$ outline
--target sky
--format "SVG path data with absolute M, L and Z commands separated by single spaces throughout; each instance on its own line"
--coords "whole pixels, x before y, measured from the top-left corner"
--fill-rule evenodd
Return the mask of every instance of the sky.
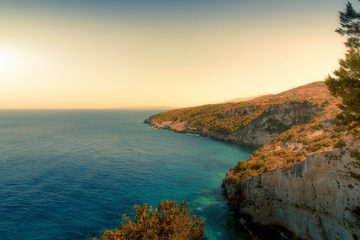
M 338 25 L 338 11 L 344 9 L 346 2 L 341 0 L 255 0 L 221 1 L 119 0 L 96 1 L 92 0 L 32 1 L 0 1 L 0 109 L 95 109 L 181 107 L 223 102 L 228 100 L 279 92 L 308 83 L 322 80 L 337 68 L 338 61 L 344 54 L 343 39 L 334 32 Z

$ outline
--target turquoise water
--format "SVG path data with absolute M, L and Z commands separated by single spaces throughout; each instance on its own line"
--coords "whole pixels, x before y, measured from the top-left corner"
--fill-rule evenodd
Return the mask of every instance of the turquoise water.
M 131 213 L 132 204 L 147 202 L 156 205 L 161 199 L 186 200 L 196 213 L 206 221 L 206 233 L 209 239 L 247 239 L 247 235 L 234 229 L 225 201 L 221 193 L 221 181 L 227 169 L 235 165 L 238 159 L 245 159 L 254 149 L 227 144 L 206 138 L 151 128 L 142 121 L 158 111 L 1 111 L 0 116 L 0 236 L 1 240 L 20 239 L 24 240 L 57 239 L 88 239 L 99 234 L 104 229 L 117 227 L 122 213 Z

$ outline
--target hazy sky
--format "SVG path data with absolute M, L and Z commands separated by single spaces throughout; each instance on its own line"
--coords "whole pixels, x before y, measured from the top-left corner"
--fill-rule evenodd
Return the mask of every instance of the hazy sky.
M 322 80 L 337 67 L 338 60 L 343 54 L 343 39 L 333 32 L 338 24 L 338 11 L 344 8 L 345 0 L 289 0 L 183 1 L 156 0 L 96 1 L 21 1 L 0 1 L 0 108 L 118 108 L 162 106 L 179 107 L 220 102 L 235 98 L 279 92 L 306 83 Z

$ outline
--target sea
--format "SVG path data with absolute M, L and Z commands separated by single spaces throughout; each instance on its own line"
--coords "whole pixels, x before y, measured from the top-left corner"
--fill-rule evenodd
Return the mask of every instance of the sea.
M 195 135 L 175 133 L 167 130 L 155 129 L 142 122 L 147 118 L 161 110 L 36 110 L 8 111 L 2 110 L 0 114 L 0 240 L 65 240 L 90 239 L 98 236 L 106 229 L 115 229 L 119 224 L 123 213 L 132 216 L 132 205 L 146 203 L 155 206 L 162 200 L 186 201 L 193 213 L 204 220 L 207 239 L 250 239 L 248 235 L 238 227 L 227 205 L 221 187 L 222 180 L 227 170 L 235 165 L 240 160 L 246 160 L 255 149 L 250 147 L 230 144 Z

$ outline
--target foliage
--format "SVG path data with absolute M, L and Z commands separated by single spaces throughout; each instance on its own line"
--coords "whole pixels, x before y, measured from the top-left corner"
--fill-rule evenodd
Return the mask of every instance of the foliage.
M 360 47 L 360 43 L 359 39 L 360 35 L 360 14 L 354 9 L 352 4 L 349 1 L 346 5 L 346 9 L 344 12 L 340 12 L 340 16 L 339 16 L 341 28 L 336 29 L 336 32 L 343 36 L 345 35 L 348 36 L 347 42 L 345 44 L 346 47 L 351 48 L 356 48 Z
M 358 219 L 360 219 L 360 207 L 358 206 L 356 207 L 352 210 L 352 212 Z
M 186 122 L 188 127 L 197 129 L 198 128 L 206 129 L 217 132 L 225 134 L 231 133 L 235 131 L 242 126 L 247 124 L 257 117 L 264 111 L 264 107 L 260 106 L 261 105 L 252 106 L 242 103 L 227 103 L 223 104 L 206 105 L 197 107 L 195 107 L 175 110 L 167 112 L 162 113 L 153 117 L 153 119 L 159 122 L 166 121 L 181 121 Z
M 334 76 L 330 76 L 326 79 L 326 83 L 331 93 L 332 94 L 337 97 L 341 97 L 342 101 L 340 108 L 344 111 L 338 115 L 338 123 L 342 125 L 352 124 L 352 122 L 359 123 L 360 121 L 360 14 L 355 10 L 349 1 L 346 6 L 346 10 L 344 12 L 340 12 L 340 23 L 341 27 L 336 30 L 340 35 L 348 37 L 345 46 L 348 48 L 344 58 L 339 61 L 340 68 L 334 72 Z
M 360 151 L 356 150 L 352 150 L 350 153 L 350 156 L 358 160 L 360 160 Z
M 340 140 L 333 146 L 336 148 L 344 148 L 346 146 L 346 142 L 344 140 Z
M 283 132 L 289 129 L 291 127 L 274 118 L 269 118 L 267 124 L 268 124 L 265 130 L 270 133 L 273 134 Z
M 175 201 L 161 201 L 155 210 L 152 206 L 148 207 L 146 203 L 142 206 L 138 205 L 133 206 L 135 213 L 134 219 L 122 214 L 122 219 L 123 221 L 118 229 L 105 231 L 101 237 L 97 240 L 140 240 L 144 239 L 161 240 L 196 240 L 205 239 L 204 232 L 204 223 L 195 216 L 191 216 L 190 211 L 187 207 L 185 201 L 178 205 Z
M 325 107 L 325 109 L 309 122 L 304 124 L 295 126 L 275 137 L 270 144 L 264 145 L 251 155 L 248 161 L 240 161 L 237 165 L 229 171 L 226 177 L 226 182 L 234 184 L 244 182 L 252 177 L 257 176 L 263 173 L 275 170 L 280 168 L 287 169 L 300 162 L 304 161 L 309 154 L 332 150 L 335 147 L 342 148 L 346 146 L 346 140 L 348 140 L 347 131 L 330 123 L 329 124 L 325 124 L 335 117 L 339 110 L 336 106 L 337 101 L 333 101 Z M 352 152 L 353 157 L 357 157 L 357 152 Z M 340 130 L 335 131 L 336 127 Z

